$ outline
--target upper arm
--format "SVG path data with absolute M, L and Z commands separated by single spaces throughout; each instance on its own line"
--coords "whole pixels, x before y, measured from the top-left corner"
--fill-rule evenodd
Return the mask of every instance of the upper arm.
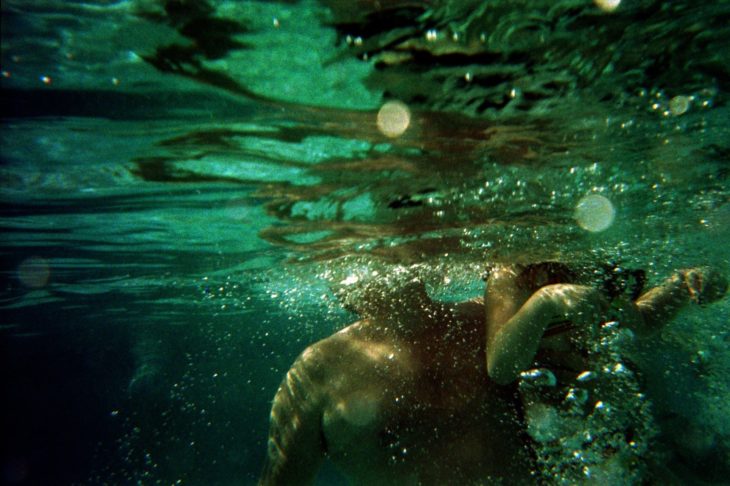
M 515 380 L 523 367 L 531 360 L 534 353 L 529 350 L 525 352 L 524 339 L 531 341 L 539 341 L 539 336 L 532 336 L 533 332 L 529 329 L 533 316 L 521 311 L 531 296 L 529 292 L 517 286 L 516 271 L 510 267 L 502 267 L 492 273 L 487 283 L 487 289 L 484 302 L 485 311 L 486 359 L 487 371 L 491 379 L 500 384 L 506 384 Z M 529 306 L 530 310 L 535 306 Z
M 570 321 L 579 327 L 599 322 L 607 307 L 607 303 L 598 290 L 589 286 L 570 284 L 549 284 L 535 291 L 523 304 L 521 299 L 514 301 L 522 305 L 512 316 L 505 316 L 507 320 L 502 322 L 488 323 L 487 342 L 487 369 L 491 378 L 497 382 L 504 384 L 515 380 L 519 374 L 530 366 L 539 348 L 546 327 L 551 323 L 558 321 Z
M 488 281 L 484 300 L 485 316 L 485 326 L 487 358 L 488 369 L 493 368 L 492 364 L 495 357 L 499 355 L 500 349 L 496 343 L 497 337 L 503 330 L 510 320 L 520 309 L 531 294 L 518 287 L 516 278 L 517 272 L 513 267 L 501 267 L 493 271 Z
M 489 351 L 490 344 L 494 339 L 497 333 L 517 312 L 530 295 L 518 288 L 516 281 L 516 273 L 511 267 L 503 267 L 494 271 L 487 282 L 487 289 L 484 300 L 486 333 L 487 341 L 487 350 Z
M 487 371 L 491 379 L 500 384 L 507 384 L 513 381 L 530 365 L 537 351 L 544 330 L 554 311 L 554 299 L 550 298 L 544 288 L 535 293 L 520 306 L 514 314 L 502 320 L 490 323 L 487 318 L 487 354 L 486 359 Z
M 317 371 L 318 366 L 316 352 L 309 348 L 294 364 L 285 377 L 275 396 L 271 410 L 266 462 L 260 482 L 261 485 L 294 484 L 306 484 L 312 482 L 324 457 L 325 446 L 321 428 L 323 386 Z

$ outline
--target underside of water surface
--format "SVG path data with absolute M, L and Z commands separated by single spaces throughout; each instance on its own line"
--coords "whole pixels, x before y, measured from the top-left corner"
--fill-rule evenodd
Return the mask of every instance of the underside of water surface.
M 307 346 L 357 319 L 343 307 L 342 295 L 373 281 L 386 298 L 398 300 L 404 275 L 423 281 L 433 299 L 456 302 L 482 295 L 484 270 L 497 263 L 556 261 L 644 271 L 650 287 L 679 269 L 706 265 L 730 276 L 729 108 L 730 2 L 646 0 L 432 1 L 5 0 L 2 5 L 0 173 L 2 388 L 9 411 L 2 417 L 2 478 L 9 484 L 255 484 L 264 460 L 270 402 L 291 361 Z M 720 484 L 730 475 L 730 334 L 728 299 L 686 310 L 647 342 L 610 328 L 592 351 L 602 386 L 552 387 L 536 374 L 520 383 L 540 478 L 550 484 Z M 384 129 L 377 116 L 384 105 L 400 108 L 404 129 Z M 345 484 L 338 472 L 326 465 L 316 484 Z M 575 399 L 591 407 L 592 413 L 575 413 Z

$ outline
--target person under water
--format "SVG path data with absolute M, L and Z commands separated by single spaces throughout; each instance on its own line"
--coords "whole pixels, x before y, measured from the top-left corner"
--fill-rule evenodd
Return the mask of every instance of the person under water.
M 581 343 L 594 337 L 600 323 L 615 319 L 641 337 L 655 333 L 689 303 L 706 304 L 720 299 L 726 293 L 728 282 L 719 272 L 706 267 L 680 270 L 656 287 L 643 293 L 643 274 L 607 270 L 599 280 L 590 272 L 577 271 L 559 262 L 544 262 L 539 264 L 499 266 L 488 272 L 484 297 L 460 303 L 440 303 L 429 298 L 424 284 L 415 278 L 402 287 L 397 299 L 373 285 L 345 303 L 363 319 L 308 347 L 295 361 L 275 395 L 271 412 L 266 462 L 260 481 L 261 485 L 311 484 L 326 457 L 354 484 L 442 485 L 447 484 L 533 484 L 539 482 L 534 453 L 526 434 L 516 382 L 521 372 L 532 367 L 536 360 L 580 372 L 586 365 Z

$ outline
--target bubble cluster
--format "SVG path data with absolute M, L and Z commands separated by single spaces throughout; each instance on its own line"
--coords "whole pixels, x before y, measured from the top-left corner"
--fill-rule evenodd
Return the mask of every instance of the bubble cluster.
M 658 88 L 654 88 L 650 90 L 642 89 L 637 93 L 639 97 L 647 97 L 650 104 L 649 107 L 651 111 L 658 113 L 665 117 L 677 117 L 694 110 L 705 110 L 713 108 L 716 102 L 718 91 L 715 87 L 708 87 L 695 91 L 671 96 L 663 90 Z
M 641 484 L 646 475 L 646 459 L 651 453 L 658 430 L 654 421 L 650 402 L 641 392 L 639 379 L 623 362 L 623 349 L 633 338 L 631 332 L 614 325 L 605 325 L 598 329 L 600 340 L 586 344 L 590 369 L 571 377 L 563 376 L 559 382 L 547 379 L 552 373 L 546 369 L 530 370 L 522 374 L 518 383 L 525 410 L 527 432 L 535 440 L 538 465 L 544 480 L 549 484 L 571 485 L 576 484 Z

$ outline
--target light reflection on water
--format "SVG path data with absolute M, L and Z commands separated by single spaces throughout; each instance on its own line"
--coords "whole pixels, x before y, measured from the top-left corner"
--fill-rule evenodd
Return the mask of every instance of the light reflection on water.
M 700 163 L 678 177 L 676 156 L 656 134 L 607 128 L 565 133 L 557 120 L 514 120 L 502 127 L 449 115 L 447 124 L 436 114 L 414 111 L 416 128 L 395 141 L 378 136 L 372 117 L 376 113 L 305 109 L 302 114 L 289 108 L 289 119 L 253 119 L 240 129 L 233 123 L 194 123 L 134 134 L 105 121 L 103 132 L 87 132 L 96 142 L 74 162 L 55 165 L 35 156 L 33 172 L 14 154 L 3 168 L 7 184 L 4 197 L 4 252 L 12 256 L 3 300 L 13 342 L 69 333 L 69 324 L 82 333 L 86 352 L 96 365 L 111 366 L 106 346 L 112 341 L 130 343 L 115 377 L 101 377 L 124 391 L 106 395 L 108 413 L 115 410 L 109 434 L 118 433 L 130 459 L 115 465 L 116 448 L 98 447 L 97 479 L 123 474 L 125 478 L 175 477 L 176 464 L 222 455 L 224 465 L 199 466 L 187 477 L 256 475 L 261 459 L 269 398 L 292 358 L 307 344 L 348 322 L 332 289 L 359 265 L 385 273 L 390 264 L 415 265 L 436 295 L 456 301 L 481 292 L 479 276 L 485 261 L 596 257 L 615 258 L 661 276 L 673 267 L 723 260 L 725 190 L 715 182 L 717 163 L 685 148 Z M 573 218 L 574 206 L 587 192 L 608 195 L 617 208 L 615 225 L 595 236 L 581 229 Z M 72 145 L 77 123 L 28 120 L 16 123 L 16 130 L 40 133 L 53 126 L 58 146 Z M 104 143 L 122 138 L 134 150 L 126 157 L 116 143 Z M 612 143 L 619 134 L 644 144 Z M 667 141 L 688 140 L 686 133 L 668 135 Z M 101 338 L 101 326 L 115 329 Z M 140 399 L 156 405 L 139 409 Z M 24 263 L 46 261 L 47 268 Z M 243 412 L 228 412 L 248 402 Z M 184 453 L 192 441 L 200 447 Z M 251 438 L 243 447 L 240 436 Z

